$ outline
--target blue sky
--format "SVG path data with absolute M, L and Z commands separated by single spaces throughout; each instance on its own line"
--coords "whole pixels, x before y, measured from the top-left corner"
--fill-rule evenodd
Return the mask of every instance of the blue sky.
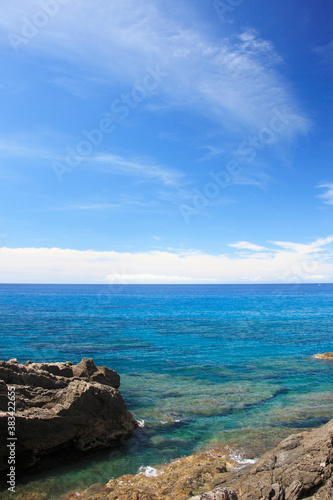
M 333 282 L 332 243 L 333 178 L 332 165 L 332 117 L 333 9 L 328 0 L 321 1 L 197 0 L 100 0 L 92 3 L 85 0 L 15 0 L 9 4 L 4 2 L 0 22 L 1 65 L 0 176 L 0 281 L 5 282 L 104 283 L 202 283 Z

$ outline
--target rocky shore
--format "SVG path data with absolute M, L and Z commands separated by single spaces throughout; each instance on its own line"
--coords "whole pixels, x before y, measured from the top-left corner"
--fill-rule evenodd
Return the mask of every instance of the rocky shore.
M 84 492 L 71 492 L 64 496 L 64 500 L 200 500 L 297 500 L 301 499 L 324 500 L 333 499 L 333 419 L 324 426 L 314 430 L 292 435 L 283 441 L 275 448 L 261 457 L 254 465 L 241 468 L 237 467 L 237 463 L 229 460 L 224 456 L 213 455 L 209 451 L 177 460 L 166 466 L 157 468 L 135 476 L 127 475 L 108 482 L 106 486 L 99 484 L 94 485 Z
M 109 481 L 106 486 L 97 483 L 84 492 L 71 492 L 64 496 L 64 500 L 78 499 L 83 500 L 247 500 L 329 500 L 333 499 L 333 419 L 321 428 L 294 434 L 281 441 L 277 447 L 263 455 L 255 464 L 240 468 L 237 463 L 227 458 L 227 453 L 218 453 L 207 452 L 179 459 L 166 466 L 161 467 L 135 475 L 128 475 Z M 333 352 L 314 355 L 318 359 L 333 360 Z
M 114 371 L 105 367 L 96 367 L 92 359 L 86 358 L 76 365 L 72 363 L 34 363 L 29 361 L 23 365 L 14 360 L 0 362 L 0 471 L 8 470 L 8 413 L 13 407 L 9 407 L 8 391 L 15 395 L 13 398 L 15 407 L 15 435 L 19 437 L 19 444 L 16 448 L 15 465 L 21 470 L 33 466 L 52 452 L 83 452 L 94 449 L 110 447 L 118 443 L 121 439 L 130 435 L 138 425 L 126 406 L 118 389 L 120 384 L 120 376 Z
M 105 367 L 96 367 L 92 359 L 85 358 L 77 365 L 70 363 L 33 363 L 29 361 L 23 365 L 14 360 L 0 362 L 0 467 L 2 471 L 8 470 L 8 452 L 7 447 L 9 400 L 8 393 L 15 392 L 15 433 L 20 439 L 16 452 L 16 460 L 21 469 L 31 467 L 52 453 L 76 451 L 81 452 L 113 446 L 131 435 L 138 425 L 126 406 L 119 392 L 120 378 L 116 372 Z M 272 450 L 266 453 L 254 464 L 241 467 L 239 463 L 227 457 L 231 451 L 222 447 L 181 458 L 163 466 L 141 468 L 137 475 L 127 475 L 111 480 L 106 484 L 95 484 L 84 491 L 72 491 L 63 496 L 62 500 L 280 500 L 298 500 L 302 499 L 323 500 L 333 499 L 333 419 L 321 428 L 291 435 Z M 47 496 L 40 493 L 31 495 L 21 494 L 16 495 L 17 500 L 47 500 Z M 325 353 L 320 359 L 332 359 L 332 353 Z
M 204 452 L 180 458 L 164 466 L 150 467 L 143 467 L 137 475 L 127 475 L 111 480 L 105 485 L 95 484 L 83 492 L 73 491 L 63 496 L 62 500 L 95 500 L 99 499 L 118 500 L 187 500 L 195 492 L 203 492 L 211 490 L 224 481 L 237 466 L 236 462 L 225 457 L 211 452 Z

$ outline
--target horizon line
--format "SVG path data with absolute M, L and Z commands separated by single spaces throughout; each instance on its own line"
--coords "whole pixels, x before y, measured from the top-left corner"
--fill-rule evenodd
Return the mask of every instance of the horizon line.
M 115 286 L 119 287 L 132 286 L 235 286 L 244 285 L 259 286 L 266 285 L 273 286 L 271 285 L 283 286 L 288 285 L 292 286 L 299 285 L 333 285 L 333 282 L 318 282 L 314 283 L 304 282 L 298 282 L 292 283 L 288 282 L 284 283 L 220 283 L 40 283 L 42 282 L 34 283 L 23 283 L 19 282 L 7 283 L 1 283 L 0 281 L 0 286 L 7 285 L 43 285 L 76 286 Z

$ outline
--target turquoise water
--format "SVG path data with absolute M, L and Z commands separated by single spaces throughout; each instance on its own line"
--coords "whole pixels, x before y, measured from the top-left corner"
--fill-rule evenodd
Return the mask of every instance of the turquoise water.
M 111 367 L 121 374 L 121 392 L 134 416 L 145 421 L 145 427 L 119 450 L 102 452 L 35 477 L 22 478 L 25 499 L 30 491 L 43 491 L 52 499 L 70 489 L 78 490 L 126 473 L 136 473 L 140 466 L 159 464 L 221 442 L 242 453 L 248 451 L 257 455 L 294 429 L 321 425 L 333 416 L 333 363 L 314 359 L 312 354 L 333 350 L 333 285 L 318 285 L 162 285 L 90 286 L 54 285 L 0 285 L 1 339 L 0 343 L 1 359 L 18 358 L 19 362 L 79 361 L 84 357 L 93 357 L 96 364 Z

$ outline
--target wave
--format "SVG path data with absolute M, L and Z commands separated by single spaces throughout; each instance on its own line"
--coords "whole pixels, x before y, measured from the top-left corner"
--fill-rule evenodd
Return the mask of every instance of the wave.
M 137 474 L 139 475 L 141 474 L 146 476 L 147 477 L 156 477 L 161 474 L 163 474 L 163 471 L 159 471 L 153 467 L 149 466 L 141 466 L 138 470 Z

